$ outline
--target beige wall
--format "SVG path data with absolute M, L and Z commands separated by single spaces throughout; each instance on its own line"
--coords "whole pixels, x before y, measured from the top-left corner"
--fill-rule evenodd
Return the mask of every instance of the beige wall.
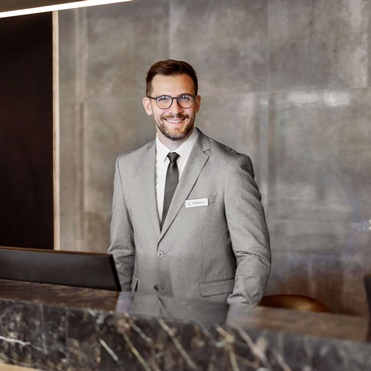
M 130 3 L 59 12 L 60 48 L 61 170 L 61 249 L 106 251 L 109 243 L 109 229 L 114 162 L 118 153 L 137 148 L 154 137 L 154 124 L 144 113 L 141 103 L 145 88 L 144 83 L 145 74 L 150 65 L 160 59 L 172 58 L 188 60 L 198 72 L 202 105 L 197 124 L 206 134 L 251 156 L 255 166 L 257 180 L 263 195 L 272 243 L 273 267 L 267 293 L 294 293 L 312 296 L 324 302 L 336 312 L 367 315 L 362 276 L 371 269 L 371 198 L 368 194 L 371 182 L 370 67 L 370 0 L 232 0 L 228 1 L 214 0 L 137 0 Z

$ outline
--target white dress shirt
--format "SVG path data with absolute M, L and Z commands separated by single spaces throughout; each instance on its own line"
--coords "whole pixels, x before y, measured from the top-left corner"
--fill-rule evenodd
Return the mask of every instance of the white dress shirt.
M 198 136 L 198 131 L 195 127 L 190 137 L 180 146 L 174 151 L 167 148 L 160 140 L 156 134 L 156 190 L 157 208 L 160 221 L 162 216 L 164 196 L 166 177 L 167 169 L 170 161 L 167 156 L 169 152 L 175 152 L 179 154 L 179 158 L 177 159 L 177 163 L 179 175 L 179 180 L 181 177 L 187 162 L 190 154 Z

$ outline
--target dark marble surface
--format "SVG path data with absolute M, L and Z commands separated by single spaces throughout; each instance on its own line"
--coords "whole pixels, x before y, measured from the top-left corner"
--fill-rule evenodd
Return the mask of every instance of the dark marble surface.
M 304 312 L 238 305 L 230 306 L 222 304 L 185 300 L 154 296 L 135 296 L 130 293 L 118 293 L 108 291 L 0 280 L 0 362 L 36 368 L 43 370 L 235 370 L 327 370 L 371 370 L 371 346 L 368 320 L 364 318 L 329 314 Z

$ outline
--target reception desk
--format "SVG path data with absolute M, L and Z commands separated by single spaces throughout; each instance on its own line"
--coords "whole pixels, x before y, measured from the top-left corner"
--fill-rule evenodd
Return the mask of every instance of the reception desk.
M 4 280 L 0 280 L 0 363 L 16 365 L 50 371 L 61 370 L 219 370 L 301 370 L 305 371 L 318 370 L 354 371 L 371 369 L 371 348 L 368 319 L 327 313 L 315 313 L 239 305 L 229 306 L 225 304 L 176 299 L 167 297 L 134 295 L 128 293 Z

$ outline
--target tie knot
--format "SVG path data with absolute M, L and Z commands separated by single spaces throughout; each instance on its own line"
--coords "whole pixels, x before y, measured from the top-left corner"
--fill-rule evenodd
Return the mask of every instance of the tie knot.
M 176 162 L 179 156 L 179 154 L 175 152 L 171 152 L 169 153 L 168 153 L 167 157 L 169 158 L 170 162 L 171 163 L 172 163 Z

